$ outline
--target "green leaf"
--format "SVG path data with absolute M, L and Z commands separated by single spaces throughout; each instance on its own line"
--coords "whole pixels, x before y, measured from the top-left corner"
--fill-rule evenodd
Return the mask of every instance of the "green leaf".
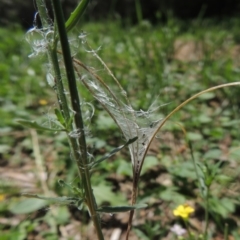
M 209 199 L 209 205 L 211 210 L 219 214 L 223 217 L 226 218 L 230 213 L 234 212 L 235 208 L 235 205 L 231 199 L 227 198 L 217 199 L 219 198 L 213 197 Z
M 66 30 L 68 32 L 75 26 L 83 14 L 89 2 L 89 0 L 81 0 L 77 7 L 76 8 L 71 14 L 69 18 L 65 24 Z
M 136 228 L 133 229 L 133 230 L 136 234 L 138 237 L 138 239 L 147 240 L 149 240 L 149 236 L 145 235 L 146 234 L 142 231 Z
M 202 140 L 203 137 L 202 136 L 200 133 L 190 132 L 188 132 L 187 135 L 187 139 L 191 141 L 195 141 Z
M 174 175 L 177 176 L 184 178 L 189 178 L 195 180 L 196 178 L 196 174 L 194 166 L 192 162 L 183 162 L 172 166 L 169 168 L 169 172 L 174 176 Z
M 204 114 L 199 115 L 197 118 L 197 120 L 201 123 L 207 123 L 212 122 L 212 118 L 211 118 L 204 113 Z
M 218 174 L 216 177 L 216 180 L 223 186 L 224 186 L 232 182 L 233 180 L 233 176 L 227 176 L 222 174 Z
M 220 124 L 224 127 L 230 127 L 237 126 L 235 127 L 239 126 L 240 122 L 240 120 L 236 119 L 235 120 L 231 120 L 227 117 L 221 117 L 220 119 L 222 124 Z
M 37 121 L 33 121 L 18 119 L 20 120 L 17 120 L 18 123 L 26 127 L 32 128 L 38 130 L 52 131 L 56 132 L 57 131 L 65 131 L 65 129 L 61 128 L 50 128 L 44 127 L 40 125 L 37 123 L 35 122 Z
M 98 116 L 97 122 L 96 120 L 96 125 L 97 125 L 99 130 L 104 130 L 108 129 L 109 130 L 113 130 L 117 128 L 116 125 L 116 124 L 113 119 L 109 116 L 102 113 Z
M 222 151 L 218 149 L 211 149 L 205 153 L 203 157 L 205 159 L 219 159 L 220 157 L 221 155 L 222 157 Z
M 17 214 L 27 214 L 38 210 L 46 206 L 47 205 L 47 201 L 45 201 L 38 199 L 25 199 L 10 205 L 9 209 L 12 213 Z
M 147 156 L 144 161 L 144 162 L 141 173 L 142 174 L 146 173 L 147 171 L 148 170 L 153 167 L 157 165 L 159 165 L 159 161 L 158 161 L 157 157 L 153 156 Z
M 79 200 L 78 198 L 72 197 L 65 197 L 67 196 L 59 197 L 45 197 L 33 194 L 21 194 L 24 196 L 30 198 L 34 198 L 38 199 L 45 200 L 49 203 L 49 202 L 61 204 L 72 204 Z
M 230 153 L 230 158 L 233 159 L 239 160 L 240 158 L 240 148 L 239 147 L 235 148 L 237 147 L 231 147 L 229 151 Z
M 9 145 L 4 144 L 0 144 L 0 153 L 3 154 L 8 152 L 11 148 Z
M 68 129 L 69 129 L 73 122 L 74 117 L 73 113 L 67 122 L 66 127 Z
M 97 186 L 93 187 L 93 191 L 98 204 L 100 204 L 103 202 L 108 202 L 112 205 L 117 205 L 122 202 L 124 202 L 125 199 L 123 194 L 114 193 L 112 190 L 112 187 L 108 185 L 105 181 L 101 181 L 101 183 Z
M 91 168 L 95 167 L 97 165 L 103 161 L 109 158 L 122 149 L 132 143 L 138 139 L 138 137 L 134 137 L 134 138 L 128 140 L 128 142 L 121 146 L 116 148 L 106 155 L 93 163 L 92 162 Z
M 55 214 L 56 214 L 55 217 L 57 223 L 62 225 L 63 224 L 69 223 L 68 222 L 70 218 L 70 214 L 68 210 L 67 206 L 60 206 L 62 207 L 58 207 L 58 208 Z
M 64 126 L 65 126 L 65 121 L 61 111 L 60 110 L 56 108 L 57 109 L 54 109 L 55 114 L 59 122 Z
M 186 200 L 185 196 L 179 193 L 178 192 L 178 188 L 173 186 L 171 187 L 169 187 L 164 190 L 161 191 L 159 195 L 160 199 L 164 200 L 165 201 L 172 201 L 176 203 L 183 202 L 187 201 Z
M 117 168 L 116 173 L 120 175 L 131 176 L 132 176 L 132 169 L 130 165 L 131 164 L 125 161 L 127 160 L 123 159 L 118 159 L 120 163 L 121 164 L 118 164 Z
M 132 210 L 144 208 L 148 207 L 147 206 L 147 204 L 135 204 L 137 205 L 127 206 L 118 206 L 114 207 L 108 206 L 102 207 L 96 210 L 99 212 L 111 213 L 122 212 L 126 212 Z
M 215 97 L 215 93 L 213 92 L 207 92 L 203 94 L 198 97 L 200 99 L 205 100 L 209 100 L 214 98 Z

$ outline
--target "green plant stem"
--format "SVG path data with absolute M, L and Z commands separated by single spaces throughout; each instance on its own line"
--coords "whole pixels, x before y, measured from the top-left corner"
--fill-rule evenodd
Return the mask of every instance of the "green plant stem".
M 45 0 L 36 0 L 36 1 L 38 12 L 39 13 L 43 28 L 47 28 L 49 26 L 49 22 L 48 20 L 49 18 L 47 12 L 47 8 L 45 2 Z
M 71 14 L 65 25 L 67 33 L 68 32 L 69 32 L 77 23 L 83 14 L 89 3 L 89 0 L 81 0 L 77 7 L 76 8 Z
M 142 9 L 141 4 L 139 0 L 135 0 L 135 7 L 138 23 L 139 24 L 140 24 L 142 20 Z
M 194 166 L 194 170 L 195 170 L 198 181 L 199 188 L 203 199 L 204 199 L 205 203 L 205 222 L 204 235 L 204 239 L 207 240 L 207 233 L 209 218 L 209 211 L 208 213 L 209 207 L 209 187 L 211 186 L 206 186 L 206 191 L 207 191 L 206 195 L 202 189 L 201 184 L 201 179 L 197 169 L 197 165 L 193 152 L 193 150 L 191 142 L 188 139 L 189 148 L 190 146 L 191 155 L 193 162 Z
M 209 187 L 211 186 L 206 186 L 206 195 L 203 191 L 201 185 L 201 179 L 197 169 L 197 165 L 193 152 L 193 150 L 191 142 L 188 139 L 189 148 L 190 146 L 191 156 L 193 161 L 194 167 L 197 177 L 199 183 L 199 187 L 203 200 L 204 198 L 205 204 L 205 222 L 204 235 L 204 239 L 207 240 L 207 233 L 209 218 L 209 211 L 208 213 L 209 207 Z
M 226 222 L 224 229 L 224 240 L 228 240 L 228 225 Z
M 64 19 L 61 5 L 59 0 L 52 0 L 53 8 L 54 8 L 55 20 L 58 27 L 59 39 L 60 39 L 66 71 L 71 100 L 72 107 L 75 113 L 74 120 L 77 130 L 80 131 L 80 136 L 78 140 L 80 150 L 80 154 L 78 154 L 77 164 L 82 176 L 83 184 L 86 196 L 86 202 L 97 232 L 98 238 L 102 240 L 104 238 L 101 230 L 99 214 L 96 211 L 96 204 L 91 185 L 90 178 L 90 174 L 88 166 L 88 162 L 86 141 L 85 137 L 84 126 L 81 112 L 80 101 L 77 89 L 76 80 L 72 60 L 71 54 L 66 31 Z M 74 154 L 77 154 L 76 149 L 74 149 Z
M 183 219 L 184 221 L 184 223 L 186 227 L 189 237 L 191 240 L 194 240 L 190 230 L 189 228 L 188 219 Z
M 204 239 L 207 240 L 207 236 L 208 232 L 207 234 L 209 219 L 209 191 L 210 193 L 209 189 L 209 187 L 208 185 L 206 190 L 207 192 L 205 197 L 204 198 L 206 207 L 205 205 L 205 226 L 204 235 Z
M 55 17 L 57 23 L 60 40 L 63 54 L 64 62 L 68 81 L 69 91 L 70 89 L 71 102 L 73 109 L 75 112 L 74 118 L 75 120 L 76 127 L 80 132 L 80 137 L 78 138 L 81 150 L 81 154 L 83 159 L 87 159 L 87 151 L 85 138 L 84 127 L 81 111 L 80 101 L 78 93 L 76 81 L 75 74 L 73 66 L 71 54 L 66 31 L 65 26 L 64 19 L 61 6 L 59 0 L 52 0 L 53 5 L 54 9 Z M 84 164 L 88 164 L 87 160 Z
M 58 99 L 58 102 L 63 115 L 66 122 L 67 122 L 70 120 L 70 116 L 69 109 L 66 96 L 64 93 L 64 88 L 62 80 L 60 67 L 59 65 L 57 53 L 54 46 L 54 48 L 53 49 L 49 49 L 48 52 L 48 56 L 53 68 L 54 72 L 55 82 L 56 86 L 55 87 Z
M 48 59 L 52 66 L 54 71 L 54 75 L 58 100 L 60 107 L 61 110 L 64 116 L 65 120 L 69 120 L 70 118 L 69 110 L 66 97 L 64 93 L 64 89 L 62 81 L 60 68 L 59 66 L 58 59 L 56 51 L 56 42 L 54 46 L 48 46 Z M 47 8 L 44 0 L 36 0 L 37 7 L 38 11 L 43 27 L 43 28 L 47 29 L 49 26 L 48 18 L 49 20 L 49 18 L 47 14 Z

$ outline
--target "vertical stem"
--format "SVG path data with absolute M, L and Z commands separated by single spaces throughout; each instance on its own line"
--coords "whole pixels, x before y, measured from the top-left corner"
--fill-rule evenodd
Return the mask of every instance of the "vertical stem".
M 228 240 L 228 225 L 226 222 L 224 229 L 224 240 Z
M 205 226 L 204 235 L 204 239 L 207 239 L 207 236 L 208 232 L 207 234 L 209 219 L 209 187 L 208 185 L 206 190 L 207 192 L 204 200 L 205 200 L 206 207 L 205 208 Z
M 71 54 L 66 31 L 65 26 L 64 19 L 61 6 L 59 0 L 52 0 L 53 5 L 54 9 L 55 17 L 58 28 L 58 31 L 62 49 L 65 67 L 66 67 L 66 71 L 71 98 L 71 102 L 73 109 L 75 112 L 74 118 L 77 129 L 81 132 L 80 136 L 78 140 L 81 148 L 81 154 L 83 159 L 87 159 L 86 143 L 85 139 L 84 126 L 81 111 L 80 101 L 76 83 L 76 80 L 73 66 Z
M 131 203 L 132 205 L 136 204 L 136 202 L 138 187 L 139 175 L 138 173 L 134 173 L 134 172 L 133 170 L 133 175 L 134 175 L 133 179 L 132 194 L 131 199 Z M 131 210 L 129 216 L 128 222 L 128 226 L 126 236 L 126 238 L 124 239 L 128 240 L 129 236 L 132 226 L 132 221 L 134 214 L 135 211 L 133 210 Z
M 142 10 L 140 0 L 135 0 L 135 7 L 138 23 L 139 24 L 140 24 L 142 20 Z
M 189 227 L 188 220 L 189 219 L 183 219 L 184 221 L 184 223 L 186 227 L 190 240 L 194 240 L 191 232 Z
M 76 139 L 70 138 L 69 139 L 70 144 L 74 159 L 77 161 L 79 173 L 82 179 L 86 196 L 86 201 L 97 232 L 98 237 L 100 240 L 104 240 L 100 224 L 100 219 L 96 211 L 96 205 L 94 196 L 92 190 L 90 179 L 90 175 L 89 170 L 87 167 L 88 162 L 87 155 L 87 149 L 84 130 L 84 126 L 80 106 L 80 101 L 76 85 L 76 81 L 68 41 L 66 33 L 64 20 L 60 2 L 57 0 L 52 0 L 56 20 L 58 27 L 58 31 L 62 47 L 67 76 L 70 90 L 72 107 L 76 114 L 74 116 L 75 124 L 76 128 L 80 131 L 80 136 L 77 143 Z M 54 71 L 56 85 L 56 89 L 60 107 L 63 114 L 66 122 L 70 119 L 70 114 L 66 97 L 64 93 L 64 87 L 62 82 L 61 73 L 58 60 L 57 51 L 57 38 L 55 38 L 53 46 L 48 45 L 48 54 L 49 60 L 53 67 Z M 46 5 L 44 0 L 36 0 L 37 5 L 39 14 L 42 22 L 43 27 L 43 31 L 49 27 L 49 20 Z M 70 131 L 74 128 L 70 125 Z
M 70 118 L 69 110 L 66 97 L 64 93 L 64 89 L 62 81 L 60 68 L 59 66 L 58 59 L 56 51 L 56 42 L 52 50 L 52 46 L 48 46 L 48 57 L 49 61 L 53 68 L 55 77 L 56 90 L 59 104 L 65 119 L 65 120 L 69 120 Z M 37 7 L 40 17 L 43 27 L 43 31 L 49 27 L 49 18 L 47 12 L 47 8 L 45 2 L 45 0 L 36 0 Z
M 57 53 L 56 54 L 55 48 L 53 49 L 49 49 L 48 52 L 48 56 L 51 63 L 53 67 L 55 78 L 56 89 L 58 100 L 59 105 L 63 115 L 66 122 L 68 122 L 70 118 L 69 109 L 66 96 L 65 93 L 61 75 L 61 73 L 59 65 Z
M 36 1 L 38 12 L 39 13 L 43 28 L 47 28 L 49 26 L 49 22 L 48 20 L 49 18 L 47 12 L 47 8 L 45 2 L 45 0 L 36 0 Z
M 72 107 L 75 113 L 74 118 L 75 125 L 78 131 L 80 131 L 80 136 L 78 140 L 80 150 L 80 154 L 78 154 L 77 164 L 80 171 L 82 175 L 82 179 L 86 196 L 86 201 L 93 221 L 97 232 L 98 238 L 102 240 L 103 236 L 101 229 L 100 223 L 100 219 L 98 214 L 96 211 L 96 204 L 91 185 L 90 179 L 90 175 L 89 170 L 87 166 L 88 164 L 87 149 L 83 122 L 81 110 L 81 106 L 77 88 L 75 75 L 67 36 L 63 14 L 60 2 L 59 0 L 52 0 L 54 11 L 56 23 L 58 27 L 59 39 L 60 39 L 66 71 L 71 100 Z M 74 149 L 74 154 L 77 154 L 76 149 Z

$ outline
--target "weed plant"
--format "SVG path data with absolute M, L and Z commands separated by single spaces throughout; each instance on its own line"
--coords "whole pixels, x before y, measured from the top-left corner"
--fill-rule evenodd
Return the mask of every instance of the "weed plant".
M 40 94 L 38 105 L 43 106 L 52 101 L 54 110 L 50 109 L 43 123 L 27 120 L 24 112 L 16 113 L 21 124 L 31 128 L 30 132 L 32 140 L 36 172 L 42 195 L 37 195 L 33 188 L 23 193 L 25 199 L 10 206 L 9 211 L 16 214 L 31 213 L 49 204 L 60 205 L 59 210 L 53 209 L 33 223 L 27 220 L 19 224 L 15 231 L 4 235 L 5 239 L 23 239 L 35 232 L 42 219 L 50 226 L 50 230 L 41 234 L 44 239 L 57 239 L 58 226 L 68 223 L 69 213 L 64 205 L 72 206 L 75 214 L 80 213 L 82 222 L 87 221 L 88 215 L 94 224 L 98 239 L 105 239 L 101 218 L 114 213 L 130 211 L 130 216 L 124 238 L 131 239 L 131 228 L 134 212 L 137 208 L 143 215 L 146 205 L 150 208 L 157 203 L 158 209 L 153 211 L 159 220 L 153 222 L 151 218 L 136 216 L 140 227 L 134 228 L 134 232 L 141 239 L 160 239 L 164 238 L 189 239 L 213 239 L 218 234 L 225 239 L 229 237 L 239 238 L 239 221 L 234 218 L 239 202 L 238 190 L 239 186 L 238 140 L 240 135 L 233 126 L 238 126 L 238 101 L 237 96 L 239 82 L 233 82 L 239 74 L 238 63 L 227 59 L 216 61 L 234 46 L 234 38 L 227 38 L 228 32 L 222 31 L 218 34 L 198 32 L 197 40 L 191 40 L 196 31 L 196 25 L 189 29 L 182 39 L 177 36 L 185 30 L 173 20 L 153 32 L 150 23 L 143 22 L 129 32 L 130 37 L 123 31 L 114 42 L 107 36 L 110 28 L 114 32 L 117 25 L 100 26 L 96 36 L 91 33 L 92 29 L 98 27 L 90 24 L 86 26 L 86 31 L 78 31 L 78 38 L 74 37 L 76 32 L 71 35 L 69 33 L 82 15 L 89 1 L 82 0 L 65 24 L 62 14 L 60 1 L 52 0 L 54 16 L 53 22 L 48 16 L 44 1 L 37 1 L 38 11 L 36 18 L 41 17 L 42 28 L 36 25 L 26 33 L 26 37 L 32 48 L 31 60 L 40 56 L 48 61 L 45 65 L 47 83 L 56 94 L 57 100 L 50 94 L 50 101 L 44 98 L 46 86 L 30 89 L 36 96 L 28 96 L 27 103 Z M 66 134 L 70 148 L 70 154 L 66 142 L 59 140 L 60 158 L 58 163 L 62 171 L 66 168 L 66 179 L 53 182 L 47 181 L 45 166 L 51 167 L 53 174 L 62 174 L 53 170 L 59 166 L 52 166 L 42 159 L 39 138 L 35 130 L 57 134 L 55 139 L 61 139 Z M 106 182 L 107 175 L 111 175 L 112 171 L 129 177 L 132 181 L 131 205 L 126 204 L 120 194 L 113 192 Z M 188 62 L 180 61 L 186 43 L 201 51 L 198 56 L 193 56 Z M 165 131 L 171 131 L 177 137 L 181 137 L 186 141 L 179 141 L 179 153 L 174 154 L 168 143 L 169 133 Z M 165 154 L 158 151 L 157 158 L 145 155 L 156 138 Z M 114 145 L 126 141 L 122 146 L 110 148 L 103 139 L 107 134 L 122 140 L 114 140 Z M 174 113 L 183 123 L 166 125 L 164 131 L 159 131 Z M 14 145 L 7 137 L 6 144 L 1 144 L 2 155 L 7 159 L 10 151 L 7 145 Z M 8 116 L 16 96 L 9 95 L 13 103 L 4 102 L 3 115 Z M 132 171 L 129 171 L 129 165 L 118 152 L 122 149 L 127 157 L 127 147 L 130 153 Z M 194 212 L 200 219 L 200 227 L 190 217 Z M 155 174 L 154 167 L 163 173 L 157 179 L 149 178 Z M 41 73 L 29 68 L 28 76 L 36 76 Z M 174 110 L 170 111 L 175 95 L 179 96 Z M 6 83 L 2 89 L 4 97 L 6 90 L 11 94 L 9 87 Z M 19 64 L 19 60 L 13 56 L 9 64 Z M 2 199 L 9 186 L 4 181 Z M 101 151 L 95 154 L 95 148 L 100 149 L 104 147 L 105 152 L 101 157 Z M 24 142 L 23 151 L 28 152 L 29 142 Z M 172 219 L 172 226 L 165 225 L 168 217 Z M 102 59 L 106 53 L 109 59 L 106 64 Z M 208 145 L 204 142 L 206 137 L 212 142 Z M 100 44 L 107 45 L 100 53 Z M 172 209 L 171 218 L 165 209 Z M 131 56 L 126 63 L 126 51 Z M 4 64 L 1 68 L 7 80 Z M 196 103 L 195 107 L 189 104 L 194 99 Z M 22 97 L 15 100 L 20 105 Z M 106 175 L 102 177 L 100 171 L 105 171 Z M 18 190 L 12 189 L 13 196 Z M 141 172 L 143 182 L 139 182 Z M 220 53 L 217 44 L 222 46 Z M 17 82 L 20 89 L 24 86 Z M 11 75 L 12 83 L 16 79 Z M 229 86 L 235 86 L 231 92 Z M 94 124 L 101 125 L 94 129 Z M 140 195 L 137 202 L 138 188 Z M 79 232 L 85 231 L 79 227 Z M 191 201 L 195 196 L 196 202 Z M 115 161 L 108 161 L 114 157 Z M 164 202 L 162 207 L 159 201 Z

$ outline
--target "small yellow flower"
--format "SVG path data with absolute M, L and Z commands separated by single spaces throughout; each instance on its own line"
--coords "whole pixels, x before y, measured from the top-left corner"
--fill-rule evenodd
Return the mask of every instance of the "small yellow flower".
M 5 195 L 4 194 L 0 194 L 0 202 L 4 200 L 5 200 Z
M 39 104 L 43 106 L 46 105 L 47 105 L 48 102 L 44 99 L 40 99 L 39 102 Z
M 187 204 L 183 204 L 185 205 L 180 205 L 175 209 L 173 211 L 174 216 L 179 216 L 183 218 L 183 219 L 187 219 L 188 218 L 190 214 L 194 212 L 194 208 L 193 208 Z

